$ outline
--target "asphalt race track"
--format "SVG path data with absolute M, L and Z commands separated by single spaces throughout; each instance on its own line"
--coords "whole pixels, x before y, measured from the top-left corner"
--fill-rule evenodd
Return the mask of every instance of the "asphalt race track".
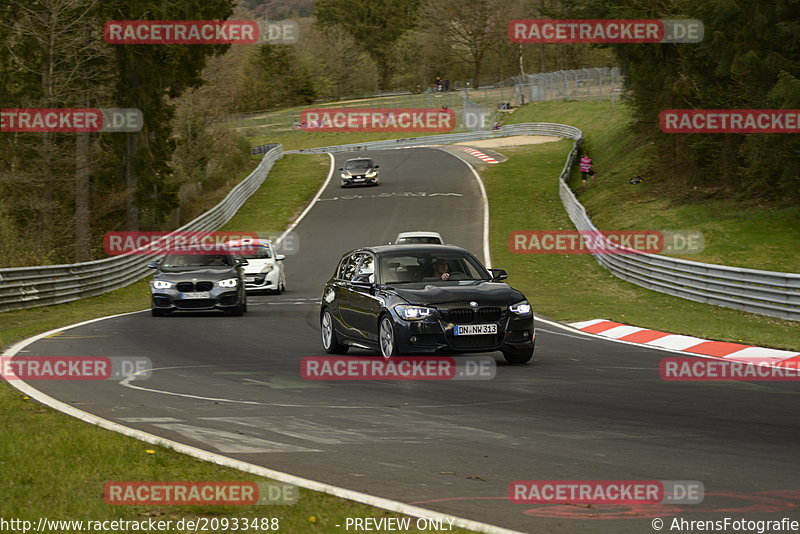
M 155 369 L 151 378 L 125 386 L 117 382 L 32 382 L 40 391 L 100 417 L 200 448 L 307 478 L 525 532 L 568 533 L 652 533 L 652 517 L 717 520 L 729 517 L 757 520 L 800 519 L 800 469 L 796 460 L 800 442 L 797 382 L 663 382 L 658 375 L 659 360 L 673 353 L 603 340 L 539 322 L 537 348 L 532 365 L 508 366 L 497 352 L 497 378 L 485 381 L 305 381 L 298 374 L 301 357 L 322 356 L 317 301 L 341 254 L 356 246 L 387 243 L 401 230 L 438 230 L 448 241 L 482 255 L 482 206 L 479 188 L 467 164 L 436 148 L 369 152 L 382 167 L 380 186 L 340 190 L 337 174 L 297 229 L 300 251 L 286 260 L 288 291 L 280 296 L 252 296 L 248 315 L 241 318 L 210 314 L 152 318 L 147 311 L 96 322 L 33 343 L 24 356 L 147 356 Z M 649 504 L 615 505 L 513 504 L 506 497 L 512 480 L 700 480 L 707 494 L 702 505 Z M 338 155 L 336 169 L 346 157 Z

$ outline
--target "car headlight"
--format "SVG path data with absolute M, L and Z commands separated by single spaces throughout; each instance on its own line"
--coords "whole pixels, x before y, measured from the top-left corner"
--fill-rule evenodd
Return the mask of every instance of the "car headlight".
M 428 318 L 435 314 L 436 310 L 432 308 L 420 306 L 404 305 L 398 305 L 394 307 L 400 317 L 406 320 L 418 320 Z
M 172 287 L 173 283 L 171 282 L 160 280 L 154 280 L 152 283 L 153 288 L 156 289 L 168 289 Z
M 371 178 L 377 176 L 378 172 L 374 170 L 369 170 L 371 171 L 367 172 L 366 177 Z
M 226 279 L 218 281 L 217 283 L 220 287 L 225 288 L 232 288 L 237 286 L 239 282 L 237 278 L 228 278 L 230 279 Z
M 350 178 L 350 174 L 348 173 L 342 173 L 341 176 L 341 178 L 346 179 Z
M 274 266 L 270 264 L 267 264 L 262 268 L 261 273 L 267 273 L 271 272 L 274 268 Z
M 527 300 L 522 301 L 509 306 L 508 308 L 511 312 L 521 316 L 530 315 L 531 313 L 531 307 Z

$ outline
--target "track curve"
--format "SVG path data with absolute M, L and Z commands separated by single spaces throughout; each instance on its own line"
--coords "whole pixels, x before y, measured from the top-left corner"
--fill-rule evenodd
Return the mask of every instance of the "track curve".
M 525 532 L 651 532 L 650 519 L 657 514 L 707 520 L 742 514 L 748 519 L 800 518 L 800 472 L 792 458 L 800 444 L 797 386 L 790 383 L 671 383 L 658 379 L 658 361 L 669 353 L 651 348 L 615 343 L 540 322 L 534 365 L 506 366 L 499 353 L 496 379 L 482 382 L 307 382 L 298 377 L 301 357 L 322 355 L 316 302 L 340 255 L 351 248 L 391 241 L 399 231 L 430 229 L 481 256 L 484 226 L 480 188 L 467 164 L 435 148 L 360 152 L 380 162 L 383 182 L 377 187 L 342 190 L 334 178 L 297 228 L 300 251 L 286 260 L 289 290 L 281 296 L 252 297 L 248 314 L 241 318 L 210 314 L 156 318 L 142 312 L 93 322 L 29 344 L 25 355 L 147 356 L 155 368 L 149 380 L 122 382 L 38 382 L 31 384 L 50 396 L 110 420 L 206 450 L 327 483 Z M 702 505 L 595 507 L 511 504 L 506 498 L 509 482 L 528 479 L 702 480 L 709 495 Z M 336 169 L 348 155 L 337 155 Z

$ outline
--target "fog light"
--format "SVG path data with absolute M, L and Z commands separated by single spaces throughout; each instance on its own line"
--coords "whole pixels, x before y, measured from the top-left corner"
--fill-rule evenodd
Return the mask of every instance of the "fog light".
M 523 337 L 527 337 L 526 338 L 530 336 L 530 332 L 526 330 L 523 333 Z
M 416 343 L 417 341 L 417 340 L 416 336 L 411 336 L 410 338 L 410 342 L 412 343 Z

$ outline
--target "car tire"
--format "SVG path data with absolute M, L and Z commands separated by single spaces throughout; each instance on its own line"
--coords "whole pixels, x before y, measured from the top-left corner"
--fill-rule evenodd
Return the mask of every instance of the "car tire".
M 231 308 L 230 309 L 230 315 L 232 316 L 239 317 L 243 316 L 245 311 L 246 311 L 246 304 L 242 303 L 241 303 Z
M 330 310 L 326 308 L 323 311 L 320 320 L 321 331 L 323 347 L 328 354 L 346 354 L 349 348 L 348 346 L 340 344 L 336 334 L 335 325 L 335 320 Z
M 502 350 L 504 357 L 509 364 L 523 364 L 530 361 L 534 352 L 534 347 L 523 349 L 512 349 L 510 348 Z
M 392 318 L 384 313 L 379 322 L 379 327 L 378 338 L 380 351 L 382 356 L 387 359 L 398 355 L 397 345 Z

